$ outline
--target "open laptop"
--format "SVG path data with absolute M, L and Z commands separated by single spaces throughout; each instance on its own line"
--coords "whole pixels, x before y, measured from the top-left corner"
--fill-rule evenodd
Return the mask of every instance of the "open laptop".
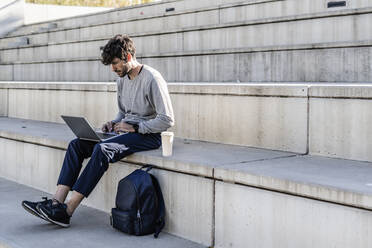
M 86 119 L 83 117 L 67 116 L 61 115 L 61 117 L 66 123 L 75 135 L 79 138 L 85 140 L 94 141 L 98 142 L 106 140 L 113 137 L 117 136 L 118 134 L 114 132 L 105 133 L 101 131 L 95 131 Z

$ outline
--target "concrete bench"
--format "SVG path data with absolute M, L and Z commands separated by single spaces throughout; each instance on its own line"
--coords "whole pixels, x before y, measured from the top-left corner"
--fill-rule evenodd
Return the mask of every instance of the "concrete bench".
M 177 137 L 228 144 L 239 145 L 300 153 L 306 153 L 307 145 L 307 130 L 308 86 L 303 84 L 283 84 L 279 85 L 269 84 L 228 84 L 216 83 L 212 84 L 200 83 L 196 84 L 186 83 L 173 84 L 171 82 L 168 86 L 173 105 L 176 124 L 171 130 L 175 132 Z M 114 118 L 117 112 L 116 83 L 65 83 L 52 82 L 48 83 L 24 82 L 1 82 L 0 87 L 0 99 L 3 100 L 0 106 L 0 115 L 19 118 L 53 122 L 64 123 L 59 115 L 85 116 L 93 126 L 102 126 L 102 120 L 109 120 Z M 235 107 L 244 105 L 244 110 Z
M 230 245 L 234 247 L 245 247 L 248 243 L 256 247 L 284 247 L 330 247 L 337 242 L 341 244 L 353 243 L 354 247 L 367 247 L 372 241 L 371 235 L 359 235 L 371 231 L 372 211 L 372 163 L 312 156 L 301 156 L 292 153 L 180 139 L 176 139 L 174 147 L 174 155 L 168 158 L 162 157 L 160 149 L 131 155 L 120 162 L 112 164 L 90 197 L 82 202 L 87 205 L 109 212 L 113 205 L 118 181 L 142 164 L 147 163 L 153 164 L 156 168 L 153 173 L 159 178 L 163 191 L 167 207 L 167 222 L 166 231 L 208 246 L 223 247 Z M 0 166 L 0 176 L 49 192 L 53 193 L 68 141 L 74 137 L 65 125 L 53 123 L 2 117 L 0 121 L 0 149 L 2 158 Z M 327 235 L 330 239 L 322 239 L 322 235 Z M 329 228 L 324 229 L 325 220 Z M 349 226 L 353 226 L 353 231 L 349 232 Z
M 260 148 L 298 153 L 372 162 L 371 145 L 372 133 L 370 110 L 372 102 L 372 88 L 370 83 L 360 84 L 331 83 L 327 84 L 316 83 L 169 83 L 168 86 L 177 123 L 172 128 L 177 137 L 203 141 Z M 115 83 L 29 82 L 0 82 L 0 116 L 4 116 L 50 122 L 64 123 L 59 115 L 85 116 L 94 127 L 102 125 L 102 119 L 107 120 L 114 118 L 117 108 Z

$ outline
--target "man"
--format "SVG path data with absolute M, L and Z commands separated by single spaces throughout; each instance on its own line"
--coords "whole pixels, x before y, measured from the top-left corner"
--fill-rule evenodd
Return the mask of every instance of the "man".
M 116 35 L 103 47 L 101 56 L 103 65 L 111 65 L 113 71 L 118 74 L 117 85 L 117 96 L 119 111 L 115 119 L 103 125 L 102 130 L 106 132 L 115 131 L 119 135 L 99 143 L 77 139 L 72 140 L 68 147 L 57 184 L 57 190 L 52 200 L 43 196 L 43 201 L 37 202 L 23 201 L 22 206 L 29 212 L 43 219 L 63 227 L 68 227 L 73 213 L 84 197 L 88 197 L 110 164 L 116 162 L 124 157 L 136 152 L 159 148 L 161 141 L 160 133 L 174 125 L 173 110 L 166 83 L 160 73 L 149 66 L 141 64 L 136 60 L 134 42 L 126 35 Z M 82 174 L 78 178 L 84 159 L 91 157 Z M 69 190 L 73 191 L 69 201 L 64 203 Z

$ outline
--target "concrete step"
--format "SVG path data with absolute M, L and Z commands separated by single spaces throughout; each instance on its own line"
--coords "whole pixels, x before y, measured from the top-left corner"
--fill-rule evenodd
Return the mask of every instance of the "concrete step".
M 371 84 L 339 83 L 330 83 L 326 84 L 318 83 L 280 83 L 201 83 L 169 83 L 168 87 L 172 101 L 176 120 L 176 124 L 172 129 L 177 137 L 212 142 L 270 149 L 299 153 L 372 162 L 371 148 L 372 130 L 371 126 L 372 118 L 370 113 L 372 93 Z M 100 127 L 105 120 L 109 120 L 115 117 L 117 107 L 115 83 L 65 83 L 51 82 L 47 83 L 25 82 L 2 82 L 0 86 L 0 116 L 4 116 L 52 122 L 64 123 L 59 115 L 65 114 L 79 116 L 85 116 L 95 127 Z M 243 106 L 243 110 L 237 106 Z
M 351 42 L 312 44 L 293 46 L 283 46 L 217 50 L 212 50 L 189 52 L 146 55 L 139 55 L 138 60 L 159 70 L 165 79 L 172 82 L 364 82 L 372 82 L 371 75 L 371 41 L 361 41 L 357 42 Z M 49 81 L 92 82 L 113 81 L 117 78 L 108 66 L 103 66 L 97 57 L 83 58 L 77 59 L 65 59 L 50 61 L 46 60 L 29 62 L 0 63 L 0 81 Z
M 332 11 L 327 11 L 322 3 L 312 5 L 321 8 L 317 11 L 308 8 L 313 4 L 301 4 L 297 1 L 290 0 L 284 1 L 256 0 L 256 1 L 212 7 L 183 11 L 172 12 L 166 15 L 162 14 L 152 16 L 121 20 L 117 22 L 100 22 L 99 25 L 87 22 L 86 25 L 68 28 L 53 28 L 58 24 L 54 22 L 46 23 L 42 28 L 48 30 L 29 33 L 25 33 L 21 36 L 11 36 L 0 40 L 0 47 L 6 48 L 14 42 L 17 37 L 27 36 L 33 45 L 44 45 L 49 43 L 74 42 L 88 40 L 106 39 L 118 33 L 127 33 L 134 37 L 167 32 L 193 31 L 194 30 L 229 26 L 230 25 L 240 26 L 244 24 L 270 24 L 270 22 L 281 22 L 313 18 L 332 16 L 340 12 L 339 7 Z M 341 8 L 341 13 L 346 13 L 360 9 L 348 8 Z
M 170 26 L 178 27 L 182 27 L 183 22 L 176 21 L 165 24 L 165 23 L 160 26 L 154 25 L 156 17 L 172 18 L 177 20 L 177 15 L 189 14 L 195 12 L 210 12 L 214 10 L 219 10 L 220 14 L 220 23 L 224 23 L 276 17 L 299 14 L 309 14 L 326 11 L 330 12 L 342 9 L 353 9 L 367 7 L 371 6 L 371 0 L 355 1 L 348 3 L 345 7 L 330 8 L 321 0 L 305 0 L 300 2 L 292 0 L 256 0 L 244 1 L 238 0 L 220 1 L 206 1 L 188 0 L 186 1 L 163 1 L 159 3 L 118 9 L 94 15 L 88 15 L 72 18 L 54 21 L 57 25 L 56 31 L 63 29 L 86 28 L 91 25 L 95 26 L 119 23 L 123 26 L 123 22 L 130 22 L 134 23 L 142 20 L 142 23 L 146 23 L 151 19 L 150 25 L 128 25 L 125 29 L 130 31 L 125 31 L 131 33 L 134 26 L 137 33 L 139 29 L 143 31 L 147 28 L 156 29 L 162 27 L 168 30 Z M 34 32 L 39 32 L 39 26 L 44 27 L 48 23 L 41 23 L 41 24 L 25 26 L 13 33 L 8 37 L 23 35 L 28 35 Z M 174 11 L 166 12 L 167 8 L 174 8 Z M 205 20 L 208 18 L 202 18 L 197 21 Z
M 112 207 L 118 180 L 138 168 L 137 164 L 150 163 L 156 167 L 152 172 L 158 177 L 163 191 L 167 208 L 167 222 L 166 231 L 211 247 L 246 247 L 247 242 L 257 247 L 325 247 L 348 247 L 367 248 L 372 242 L 372 238 L 368 234 L 371 230 L 372 212 L 371 163 L 312 156 L 301 156 L 288 153 L 186 140 L 175 140 L 173 157 L 163 158 L 159 150 L 138 153 L 130 156 L 120 162 L 112 164 L 90 197 L 82 202 L 86 205 L 107 211 Z M 66 128 L 59 124 L 5 118 L 0 118 L 0 157 L 0 176 L 23 183 L 50 193 L 54 190 L 69 135 Z
M 0 50 L 0 63 L 49 61 L 53 63 L 57 60 L 82 59 L 86 57 L 99 57 L 100 53 L 99 48 L 105 45 L 108 39 L 119 33 L 119 29 L 129 33 L 133 38 L 140 57 L 144 55 L 157 55 L 167 53 L 182 53 L 206 51 L 262 47 L 289 46 L 342 42 L 355 42 L 367 40 L 372 40 L 367 23 L 371 22 L 372 14 L 372 7 L 354 10 L 342 10 L 330 13 L 326 12 L 315 14 L 298 15 L 222 24 L 218 24 L 220 15 L 216 12 L 212 13 L 189 13 L 195 16 L 176 16 L 195 21 L 191 23 L 188 21 L 166 20 L 164 16 L 159 19 L 159 23 L 153 20 L 149 23 L 138 24 L 149 28 L 148 32 L 143 32 L 138 28 L 132 30 L 119 23 L 117 27 L 109 25 L 91 28 L 82 38 L 78 32 L 85 32 L 80 29 L 66 31 L 56 34 L 57 40 L 47 32 L 44 36 L 44 42 L 34 41 L 32 37 L 27 37 L 33 45 L 16 48 Z M 162 24 L 174 23 L 183 26 L 178 28 L 166 27 Z M 138 26 L 130 24 L 133 28 Z
M 214 185 L 213 174 L 214 168 L 232 163 L 282 157 L 293 156 L 291 153 L 227 145 L 180 139 L 176 139 L 174 145 L 174 155 L 168 158 L 162 157 L 160 149 L 134 154 L 115 164 L 110 164 L 110 168 L 89 197 L 83 201 L 83 204 L 109 212 L 114 204 L 117 185 L 120 179 L 124 177 L 143 164 L 151 164 L 157 167 L 151 171 L 157 177 L 162 188 L 167 210 L 165 231 L 207 246 L 213 246 L 213 191 Z M 68 141 L 75 137 L 65 125 L 45 122 L 40 122 L 28 120 L 0 118 L 0 156 L 5 157 L 0 164 L 0 175 L 11 180 L 17 181 L 50 193 L 55 192 L 56 184 Z M 10 167 L 6 164 L 14 164 Z
M 23 1 L 19 1 L 3 0 L 0 4 L 0 27 L 1 25 L 0 34 L 0 38 L 6 36 L 6 35 L 22 26 L 24 22 L 24 18 L 23 11 L 24 3 Z
M 224 1 L 220 0 L 216 1 L 178 0 L 167 0 L 169 1 L 164 1 L 128 7 L 120 8 L 94 14 L 83 15 L 70 18 L 65 18 L 57 20 L 28 25 L 26 25 L 11 33 L 7 37 L 9 38 L 18 36 L 29 35 L 40 33 L 43 33 L 42 28 L 48 28 L 48 23 L 54 23 L 57 25 L 53 29 L 49 29 L 49 31 L 56 32 L 71 29 L 85 28 L 110 24 L 130 22 L 134 22 L 140 20 L 144 20 L 162 17 L 173 16 L 214 9 L 218 9 L 222 5 L 227 6 L 239 4 L 253 4 L 265 2 L 269 0 L 251 0 L 243 2 L 240 0 L 232 0 Z M 281 1 L 279 0 L 270 0 L 273 1 Z
M 245 84 L 207 84 L 203 83 L 193 84 L 181 83 L 183 84 L 169 84 L 169 90 L 173 105 L 176 123 L 172 129 L 177 137 L 221 143 L 247 146 L 302 153 L 306 153 L 307 147 L 307 85 L 296 84 L 292 85 L 284 84 L 279 86 L 273 85 Z M 79 84 L 69 83 L 38 83 L 33 82 L 21 83 L 0 83 L 0 91 L 3 95 L 4 103 L 3 115 L 11 117 L 63 123 L 60 115 L 65 114 L 79 116 L 85 116 L 95 127 L 100 127 L 103 121 L 113 119 L 117 112 L 116 83 L 83 83 Z M 236 108 L 236 106 L 244 106 L 244 112 Z M 221 118 L 220 108 L 224 110 L 224 118 Z M 212 110 L 210 106 L 215 106 Z
M 10 181 L 0 177 L 0 198 L 2 199 L 0 203 L 0 220 L 3 224 L 0 227 L 0 247 L 24 248 L 29 247 L 46 247 L 51 245 L 56 248 L 71 247 L 136 247 L 193 247 L 206 247 L 199 244 L 162 232 L 157 240 L 151 235 L 140 237 L 132 236 L 122 233 L 112 228 L 109 223 L 109 214 L 99 210 L 84 206 L 79 206 L 71 220 L 71 226 L 68 228 L 62 228 L 31 215 L 22 208 L 21 204 L 22 200 L 40 201 L 42 196 L 52 197 L 52 195 L 42 191 L 31 188 L 27 186 Z
M 372 192 L 370 172 L 372 168 L 372 163 L 368 162 L 338 159 L 317 156 L 301 155 L 292 153 L 245 147 L 180 139 L 176 139 L 174 145 L 174 153 L 170 158 L 162 157 L 160 149 L 137 153 L 129 156 L 121 161 L 125 164 L 144 164 L 149 163 L 155 165 L 157 170 L 166 170 L 228 182 L 238 183 L 243 185 L 254 186 L 337 203 L 372 210 Z M 26 148 L 27 144 L 48 147 L 54 149 L 65 150 L 69 141 L 75 137 L 66 125 L 47 122 L 1 117 L 0 130 L 1 143 L 4 147 L 3 152 L 10 151 L 14 142 L 21 144 Z M 12 180 L 22 181 L 26 184 L 43 185 L 37 180 L 27 173 L 38 173 L 30 168 L 26 169 L 27 166 L 34 166 L 39 163 L 34 160 L 43 159 L 44 150 L 38 150 L 39 156 L 30 159 L 28 165 L 24 165 L 25 172 L 18 170 L 18 177 L 13 176 Z M 2 166 L 1 174 L 9 177 L 16 169 Z M 4 152 L 4 162 L 10 162 L 15 152 L 9 152 L 7 156 Z M 24 155 L 26 160 L 31 150 L 25 150 Z M 55 182 L 47 185 L 50 189 L 55 186 Z M 106 211 L 111 210 L 107 205 L 103 205 Z M 49 174 L 45 171 L 41 177 Z M 316 191 L 319 186 L 322 190 Z

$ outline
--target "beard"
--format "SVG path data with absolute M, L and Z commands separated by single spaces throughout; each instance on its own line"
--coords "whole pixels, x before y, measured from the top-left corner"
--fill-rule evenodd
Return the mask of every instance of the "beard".
M 119 77 L 124 77 L 129 73 L 125 72 L 120 73 L 119 74 L 118 73 Z
M 124 67 L 122 71 L 123 72 L 115 72 L 117 73 L 119 77 L 124 77 L 129 73 L 131 69 L 128 67 Z

